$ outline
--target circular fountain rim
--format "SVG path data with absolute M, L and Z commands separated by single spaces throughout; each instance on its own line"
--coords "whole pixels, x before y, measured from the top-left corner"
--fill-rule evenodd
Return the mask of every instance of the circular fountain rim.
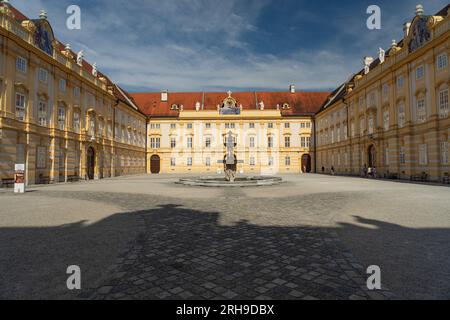
M 201 177 L 187 178 L 182 178 L 177 181 L 176 184 L 191 186 L 210 187 L 224 188 L 227 187 L 248 187 L 271 186 L 278 185 L 283 183 L 283 179 L 279 177 L 273 176 L 241 176 L 236 178 L 235 182 L 230 182 L 223 178 L 216 176 L 205 176 Z

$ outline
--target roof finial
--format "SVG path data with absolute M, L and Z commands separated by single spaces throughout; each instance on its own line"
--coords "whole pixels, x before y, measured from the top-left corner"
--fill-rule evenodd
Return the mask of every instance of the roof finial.
M 40 14 L 39 15 L 40 19 L 47 19 L 47 12 L 44 10 L 40 10 Z
M 71 50 L 71 46 L 68 42 L 65 47 L 66 52 L 67 51 L 70 51 Z
M 416 7 L 416 15 L 418 16 L 422 16 L 424 13 L 424 9 L 423 5 L 419 4 Z

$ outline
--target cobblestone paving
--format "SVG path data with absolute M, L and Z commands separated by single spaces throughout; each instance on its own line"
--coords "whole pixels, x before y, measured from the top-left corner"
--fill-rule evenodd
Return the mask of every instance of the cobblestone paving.
M 287 178 L 287 184 L 275 187 L 225 190 L 181 187 L 173 184 L 175 178 L 142 176 L 68 185 L 41 187 L 23 196 L 13 196 L 5 192 L 0 195 L 0 247 L 3 251 L 0 268 L 0 298 L 154 299 L 291 299 L 396 299 L 399 293 L 412 298 L 447 298 L 449 261 L 448 188 L 419 186 L 345 178 L 312 176 Z M 81 264 L 83 273 L 83 290 L 75 296 L 65 288 L 65 268 L 70 264 Z M 383 272 L 383 291 L 369 291 L 366 287 L 366 268 L 371 264 L 381 265 Z M 16 272 L 10 265 L 21 267 Z M 404 199 L 396 204 L 392 199 Z
M 262 300 L 279 299 L 385 299 L 394 297 L 388 290 L 373 292 L 367 290 L 363 266 L 357 263 L 354 258 L 339 242 L 334 231 L 325 227 L 291 226 L 286 226 L 289 217 L 299 217 L 293 202 L 299 203 L 299 199 L 285 199 L 283 203 L 270 201 L 240 200 L 239 208 L 229 205 L 229 198 L 239 198 L 240 192 L 235 190 L 225 191 L 225 197 L 215 200 L 213 207 L 209 201 L 183 201 L 185 205 L 173 205 L 169 199 L 159 199 L 152 203 L 167 203 L 156 205 L 153 209 L 134 212 L 143 220 L 136 240 L 111 268 L 111 277 L 90 294 L 85 293 L 81 298 L 100 299 L 254 299 Z M 319 213 L 326 219 L 323 207 L 328 204 L 324 198 L 320 207 L 311 204 L 319 202 L 319 196 L 303 199 L 303 206 L 308 208 L 302 218 Z M 128 206 L 142 207 L 145 201 L 131 196 L 127 197 Z M 257 221 L 258 212 L 263 214 L 262 225 L 254 225 L 244 218 Z M 272 215 L 277 208 L 280 213 L 281 218 Z M 332 212 L 334 206 L 330 206 L 326 212 Z M 103 200 L 112 195 L 102 195 Z M 237 212 L 243 220 L 236 219 Z M 275 224 L 269 227 L 271 219 Z M 275 225 L 283 221 L 283 226 Z M 121 198 L 116 196 L 115 203 Z M 328 195 L 331 200 L 334 195 Z

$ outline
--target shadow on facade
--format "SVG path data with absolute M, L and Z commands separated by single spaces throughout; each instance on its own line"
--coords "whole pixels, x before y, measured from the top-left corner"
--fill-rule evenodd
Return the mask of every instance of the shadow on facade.
M 262 298 L 285 299 L 296 299 L 310 296 L 322 299 L 347 299 L 353 295 L 367 297 L 361 286 L 365 286 L 365 267 L 375 264 L 382 268 L 382 282 L 397 295 L 408 298 L 449 298 L 450 286 L 450 229 L 411 229 L 388 223 L 356 217 L 356 222 L 367 225 L 342 224 L 339 228 L 260 226 L 243 221 L 230 225 L 221 224 L 220 213 L 196 211 L 172 203 L 148 210 L 114 215 L 93 225 L 85 225 L 86 221 L 46 228 L 0 228 L 0 280 L 0 298 L 63 298 L 98 297 L 96 288 L 107 286 L 113 287 L 102 298 L 162 299 L 208 299 L 219 297 L 246 299 Z M 82 272 L 83 291 L 74 293 L 66 289 L 66 268 L 70 265 L 80 265 Z M 111 273 L 107 269 L 116 259 L 120 250 L 123 260 L 118 269 Z M 357 260 L 353 260 L 342 243 L 356 255 Z M 137 227 L 144 225 L 146 232 L 139 232 Z M 121 273 L 120 279 L 114 279 L 111 275 Z M 335 232 L 343 241 L 336 241 Z M 123 252 L 127 242 L 130 249 Z

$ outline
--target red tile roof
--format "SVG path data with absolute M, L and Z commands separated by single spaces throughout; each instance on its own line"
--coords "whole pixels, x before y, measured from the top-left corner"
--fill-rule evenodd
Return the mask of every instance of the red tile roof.
M 324 102 L 329 94 L 329 92 L 298 92 L 294 93 L 286 92 L 236 92 L 231 95 L 237 102 L 238 106 L 242 104 L 243 110 L 256 110 L 259 103 L 264 102 L 265 109 L 274 110 L 279 106 L 284 116 L 303 115 L 308 115 L 316 113 Z M 168 102 L 161 102 L 161 93 L 155 92 L 148 93 L 129 93 L 144 114 L 155 117 L 178 117 L 179 111 L 175 110 L 171 110 L 171 106 L 175 104 L 179 106 L 183 105 L 183 110 L 195 110 L 195 106 L 198 101 L 202 105 L 204 110 L 216 110 L 218 105 L 222 106 L 224 99 L 228 97 L 227 93 L 208 92 L 204 93 L 200 92 L 182 93 L 168 93 Z M 282 106 L 287 102 L 291 108 L 283 110 Z

